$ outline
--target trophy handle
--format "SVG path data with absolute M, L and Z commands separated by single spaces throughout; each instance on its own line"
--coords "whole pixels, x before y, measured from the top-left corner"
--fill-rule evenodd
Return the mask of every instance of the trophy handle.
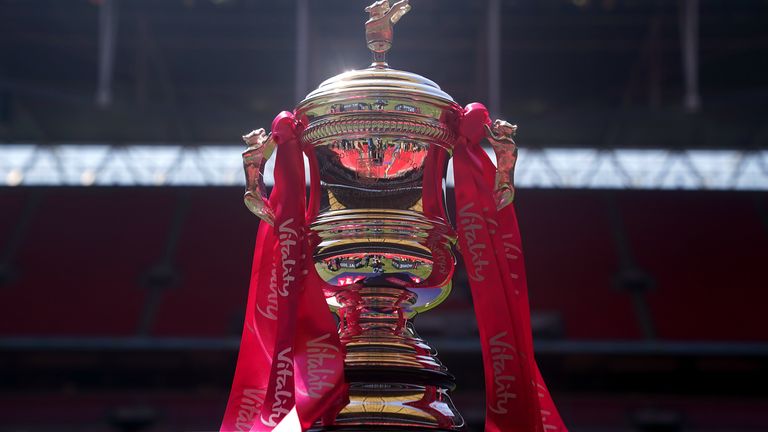
M 501 209 L 512 203 L 514 199 L 514 171 L 518 153 L 518 149 L 513 139 L 518 127 L 502 120 L 495 120 L 492 125 L 485 124 L 486 137 L 491 144 L 496 156 L 496 164 L 497 168 L 495 178 L 494 194 L 497 205 L 497 209 Z
M 275 143 L 271 135 L 266 133 L 263 128 L 253 131 L 242 137 L 248 146 L 242 155 L 246 179 L 246 191 L 244 197 L 244 201 L 247 208 L 258 217 L 269 224 L 274 226 L 275 214 L 266 196 L 266 188 L 263 181 L 264 169 L 267 161 L 273 153 L 275 148 Z

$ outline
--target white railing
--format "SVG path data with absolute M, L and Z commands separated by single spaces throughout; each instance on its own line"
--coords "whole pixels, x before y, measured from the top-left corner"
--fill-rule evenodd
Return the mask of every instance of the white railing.
M 0 186 L 213 186 L 244 185 L 240 155 L 244 147 L 211 145 L 191 146 L 159 145 L 60 145 L 0 144 Z M 746 190 L 768 190 L 768 151 L 704 150 L 673 151 L 669 150 L 631 149 L 597 150 L 598 149 L 551 149 L 521 150 L 516 173 L 516 184 L 521 187 L 544 188 Z M 267 185 L 272 183 L 273 159 L 268 162 L 265 178 Z M 452 167 L 449 165 L 448 186 L 452 186 Z

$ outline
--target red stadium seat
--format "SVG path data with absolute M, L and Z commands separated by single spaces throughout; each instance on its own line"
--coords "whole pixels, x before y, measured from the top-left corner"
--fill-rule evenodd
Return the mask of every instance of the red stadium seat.
M 156 336 L 240 336 L 249 283 L 252 256 L 259 219 L 250 213 L 242 203 L 242 190 L 232 188 L 208 188 L 194 190 L 182 228 L 175 260 L 175 267 L 179 272 L 179 284 L 165 291 L 156 316 L 156 321 L 151 333 Z
M 608 209 L 602 193 L 598 191 L 522 190 L 516 199 L 525 256 L 532 310 L 543 312 L 560 311 L 567 338 L 613 339 L 635 338 L 641 335 L 633 313 L 629 294 L 616 289 L 614 282 L 619 266 L 614 239 L 612 235 Z
M 139 277 L 161 253 L 171 217 L 177 191 L 165 189 L 75 188 L 41 189 L 42 199 L 30 219 L 29 226 L 15 260 L 19 275 L 0 291 L 0 296 L 13 301 L 0 301 L 0 333 L 13 336 L 106 335 L 129 335 L 135 333 L 147 290 L 139 284 Z
M 768 260 L 768 235 L 755 206 L 755 196 L 748 193 L 718 192 L 644 192 L 634 191 L 621 194 L 621 209 L 638 264 L 656 279 L 656 287 L 647 295 L 659 337 L 665 339 L 726 340 L 768 340 L 768 333 L 763 325 L 755 325 L 765 313 L 768 296 L 765 271 Z

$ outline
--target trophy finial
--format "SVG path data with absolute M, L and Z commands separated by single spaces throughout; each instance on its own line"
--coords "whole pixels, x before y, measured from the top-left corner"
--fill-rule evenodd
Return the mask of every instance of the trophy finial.
M 390 6 L 389 0 L 379 0 L 368 6 L 365 10 L 370 16 L 369 20 L 365 23 L 366 31 L 367 46 L 374 53 L 374 61 L 373 66 L 378 67 L 387 67 L 385 59 L 386 52 L 391 48 L 393 36 L 393 27 L 399 20 L 404 15 L 410 10 L 409 0 L 400 0 Z

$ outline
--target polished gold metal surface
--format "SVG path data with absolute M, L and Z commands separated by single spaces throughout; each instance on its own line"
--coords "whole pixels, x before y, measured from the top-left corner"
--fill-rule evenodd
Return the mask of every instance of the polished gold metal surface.
M 400 18 L 410 10 L 409 0 L 401 0 L 390 6 L 389 0 L 380 0 L 372 4 L 364 10 L 369 13 L 369 19 L 365 24 L 367 46 L 374 54 L 374 64 L 378 63 L 385 64 L 384 54 L 391 48 L 393 37 L 393 28 Z
M 514 201 L 514 172 L 517 159 L 518 149 L 513 139 L 518 127 L 502 120 L 497 120 L 490 126 L 486 126 L 486 137 L 491 144 L 496 156 L 496 160 L 497 170 L 495 178 L 495 188 L 494 192 L 498 209 L 502 209 Z
M 409 428 L 404 430 L 411 430 L 415 427 L 425 430 L 460 430 L 464 424 L 463 418 L 455 415 L 456 409 L 447 394 L 447 390 L 434 386 L 428 386 L 408 384 L 397 384 L 384 387 L 375 383 L 357 383 L 350 386 L 350 403 L 338 414 L 336 422 L 338 427 L 367 425 L 369 426 L 390 427 L 394 430 L 401 430 L 397 427 Z
M 271 134 L 267 134 L 264 129 L 258 129 L 242 136 L 248 147 L 242 154 L 246 178 L 246 191 L 244 199 L 247 208 L 258 217 L 273 226 L 274 224 L 275 215 L 266 198 L 266 190 L 263 179 L 264 168 L 268 159 L 271 157 L 275 147 L 275 143 L 271 138 Z

